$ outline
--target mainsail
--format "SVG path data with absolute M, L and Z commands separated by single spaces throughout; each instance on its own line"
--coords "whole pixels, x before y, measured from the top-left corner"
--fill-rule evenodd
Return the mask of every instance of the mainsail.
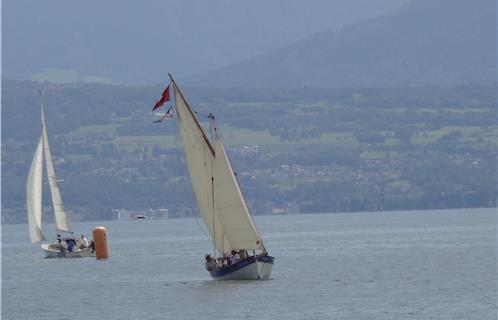
M 43 146 L 45 157 L 47 170 L 47 174 L 51 192 L 55 221 L 56 229 L 60 231 L 71 232 L 64 209 L 61 195 L 58 186 L 49 145 L 44 116 L 43 105 L 41 107 L 42 129 L 43 142 Z
M 43 156 L 43 137 L 40 137 L 36 150 L 33 157 L 27 181 L 27 206 L 29 233 L 31 242 L 37 242 L 45 240 L 45 237 L 42 232 L 41 228 L 42 206 L 42 196 Z
M 262 248 L 262 244 L 239 187 L 226 154 L 221 138 L 215 132 L 214 143 L 209 140 L 202 128 L 199 121 L 171 76 L 175 105 L 177 113 L 181 136 L 192 186 L 200 211 L 206 226 L 216 248 L 220 252 L 228 252 L 233 249 L 240 249 L 253 250 Z

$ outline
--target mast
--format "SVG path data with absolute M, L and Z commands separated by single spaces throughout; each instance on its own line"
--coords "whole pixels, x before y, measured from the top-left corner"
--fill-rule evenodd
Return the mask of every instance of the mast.
M 52 199 L 56 229 L 65 232 L 72 233 L 71 229 L 69 226 L 67 217 L 64 208 L 61 195 L 58 186 L 54 168 L 49 144 L 48 140 L 48 136 L 46 128 L 44 112 L 43 105 L 43 95 L 42 90 L 39 90 L 40 96 L 40 104 L 42 124 L 43 150 L 44 151 L 48 178 Z
M 215 210 L 215 200 L 214 179 L 214 162 L 211 162 L 211 186 L 212 204 L 212 208 L 213 216 L 212 214 L 213 220 L 213 247 L 214 257 L 217 258 L 216 241 L 216 226 L 215 221 L 216 217 Z M 212 133 L 213 127 L 211 118 L 211 114 L 209 117 L 210 118 L 210 122 L 211 140 L 213 136 Z

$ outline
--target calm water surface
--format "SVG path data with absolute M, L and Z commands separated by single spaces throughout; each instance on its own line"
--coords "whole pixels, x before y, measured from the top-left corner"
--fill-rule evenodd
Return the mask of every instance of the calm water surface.
M 123 221 L 72 224 L 75 231 L 90 234 L 95 225 L 105 225 L 108 231 L 111 258 L 100 262 L 92 258 L 78 259 L 44 259 L 38 245 L 29 243 L 26 225 L 6 225 L 2 227 L 2 319 L 210 319 L 497 319 L 497 215 L 496 209 L 458 210 L 274 216 L 256 217 L 256 223 L 270 252 L 276 258 L 271 281 L 240 281 L 220 282 L 212 281 L 203 269 L 203 255 L 212 248 L 194 219 Z M 46 225 L 45 229 L 52 230 L 53 225 Z

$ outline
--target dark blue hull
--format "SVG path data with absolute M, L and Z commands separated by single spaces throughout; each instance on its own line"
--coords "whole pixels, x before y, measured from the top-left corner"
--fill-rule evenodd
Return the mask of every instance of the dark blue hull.
M 219 269 L 215 271 L 210 272 L 211 278 L 218 280 L 262 280 L 269 279 L 272 269 L 274 262 L 274 257 L 270 256 L 255 256 L 224 267 Z

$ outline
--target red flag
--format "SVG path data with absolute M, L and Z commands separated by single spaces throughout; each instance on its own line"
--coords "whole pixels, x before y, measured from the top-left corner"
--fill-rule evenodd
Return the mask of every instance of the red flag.
M 164 105 L 165 102 L 170 100 L 169 86 L 169 84 L 163 92 L 161 97 L 156 103 L 153 109 L 153 111 L 160 107 Z

